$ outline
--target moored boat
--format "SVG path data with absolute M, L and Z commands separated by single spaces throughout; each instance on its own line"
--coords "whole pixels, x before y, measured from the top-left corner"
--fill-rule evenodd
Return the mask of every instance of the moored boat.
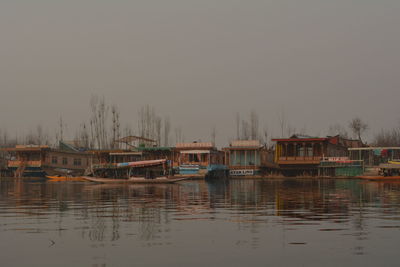
M 82 177 L 65 176 L 59 176 L 55 175 L 57 176 L 46 176 L 47 179 L 52 182 L 71 181 L 88 181 Z
M 396 181 L 396 180 L 400 181 L 400 164 L 394 163 L 393 162 L 395 161 L 389 161 L 388 163 L 380 164 L 379 168 L 380 168 L 379 175 L 375 176 L 358 176 L 357 178 L 369 180 L 374 181 Z
M 108 183 L 129 184 L 157 184 L 174 183 L 179 181 L 186 180 L 186 178 L 176 178 L 160 177 L 152 179 L 139 177 L 132 178 L 132 177 L 128 179 L 122 178 L 103 178 L 95 177 L 83 176 L 82 178 L 88 181 L 99 183 Z
M 391 180 L 397 181 L 395 180 L 400 181 L 400 176 L 357 176 L 357 178 L 372 181 L 393 181 Z
M 94 165 L 89 175 L 83 176 L 82 178 L 88 181 L 99 183 L 108 183 L 131 184 L 140 183 L 145 184 L 173 183 L 186 179 L 184 178 L 169 177 L 168 168 L 168 161 L 164 159 L 160 160 L 152 160 L 129 162 L 106 164 Z

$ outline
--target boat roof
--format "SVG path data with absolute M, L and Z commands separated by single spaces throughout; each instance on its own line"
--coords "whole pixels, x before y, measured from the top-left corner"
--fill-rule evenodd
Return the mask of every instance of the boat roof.
M 165 159 L 162 159 L 158 160 L 153 160 L 139 161 L 129 162 L 105 164 L 100 164 L 95 166 L 95 168 L 101 169 L 114 168 L 136 168 L 145 167 L 158 166 L 166 163 L 168 161 Z
M 1 151 L 14 152 L 39 152 L 45 150 L 50 150 L 50 147 L 46 145 L 17 145 L 14 147 L 8 148 L 4 148 L 0 149 Z
M 177 149 L 212 149 L 215 147 L 214 143 L 210 142 L 194 142 L 190 143 L 177 143 L 175 147 Z

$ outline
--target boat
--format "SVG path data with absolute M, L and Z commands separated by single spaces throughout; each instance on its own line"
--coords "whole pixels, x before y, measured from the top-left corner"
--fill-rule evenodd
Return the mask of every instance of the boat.
M 88 181 L 82 177 L 65 176 L 58 175 L 52 176 L 49 175 L 45 177 L 52 182 L 70 181 Z
M 400 181 L 400 176 L 357 176 L 357 178 L 362 179 L 363 179 L 371 181 Z
M 131 184 L 150 184 L 173 183 L 187 179 L 185 178 L 168 177 L 168 161 L 164 159 L 160 160 L 152 160 L 129 162 L 94 165 L 90 173 L 82 177 L 85 180 L 98 183 L 108 183 Z
M 379 165 L 380 170 L 379 173 L 381 175 L 373 176 L 359 176 L 356 178 L 364 179 L 372 181 L 396 181 L 396 180 L 400 181 L 400 164 L 396 163 L 393 162 L 395 161 L 389 161 L 388 163 L 384 163 Z
M 99 183 L 108 183 L 129 184 L 157 184 L 174 183 L 179 181 L 186 180 L 186 178 L 176 178 L 160 177 L 152 179 L 140 177 L 136 177 L 127 179 L 121 178 L 101 178 L 97 177 L 83 176 L 82 178 L 88 181 Z

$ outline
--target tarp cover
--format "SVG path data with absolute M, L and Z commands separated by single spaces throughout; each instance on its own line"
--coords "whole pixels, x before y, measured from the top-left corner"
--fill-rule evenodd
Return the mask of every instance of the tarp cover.
M 211 152 L 208 150 L 184 150 L 186 151 L 181 151 L 181 154 L 208 154 Z
M 117 163 L 117 167 L 142 167 L 153 166 L 160 165 L 167 162 L 166 161 L 165 159 L 164 159 L 160 159 L 162 160 L 155 160 L 139 161 L 131 162 L 121 163 Z

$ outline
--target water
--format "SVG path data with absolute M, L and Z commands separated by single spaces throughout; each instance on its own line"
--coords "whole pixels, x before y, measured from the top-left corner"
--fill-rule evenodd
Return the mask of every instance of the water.
M 400 183 L 363 182 L 356 180 L 233 180 L 221 182 L 188 181 L 173 185 L 98 185 L 87 183 L 64 182 L 60 183 L 19 181 L 1 178 L 0 187 L 0 254 L 1 266 L 195 266 L 398 266 L 398 246 L 400 239 Z

